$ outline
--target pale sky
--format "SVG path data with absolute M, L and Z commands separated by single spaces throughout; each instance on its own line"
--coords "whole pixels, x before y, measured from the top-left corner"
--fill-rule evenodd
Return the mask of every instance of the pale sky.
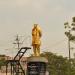
M 42 30 L 42 41 L 41 52 L 45 51 L 49 51 L 55 53 L 59 55 L 68 56 L 67 39 L 67 38 L 64 33 L 65 31 L 64 26 L 64 22 L 66 21 L 70 21 L 68 22 L 72 21 L 72 17 L 75 16 L 75 0 L 0 0 L 0 51 L 1 49 L 0 54 L 5 54 L 13 56 L 13 55 L 17 53 L 15 52 L 18 51 L 13 48 L 14 45 L 12 43 L 14 42 L 15 38 L 15 37 L 18 33 L 21 36 L 25 36 L 22 39 L 26 38 L 27 36 L 31 36 L 31 31 L 34 23 L 38 23 Z M 23 45 L 24 46 L 29 46 L 31 45 L 31 41 L 30 39 L 31 37 L 25 41 Z M 31 51 L 28 51 L 27 54 L 31 54 Z M 72 54 L 71 55 L 73 56 L 74 51 L 71 51 Z M 7 49 L 9 50 L 6 50 Z

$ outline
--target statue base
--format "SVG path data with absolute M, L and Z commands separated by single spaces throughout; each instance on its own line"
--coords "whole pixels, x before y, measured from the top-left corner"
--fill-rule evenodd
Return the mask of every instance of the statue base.
M 48 60 L 44 57 L 36 56 L 32 56 L 34 57 L 30 57 L 28 58 L 27 67 L 27 75 L 46 75 L 47 66 Z

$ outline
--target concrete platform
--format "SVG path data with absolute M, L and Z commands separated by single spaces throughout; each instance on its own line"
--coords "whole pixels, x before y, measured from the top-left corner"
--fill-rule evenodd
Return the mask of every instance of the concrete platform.
M 48 63 L 48 60 L 44 57 L 37 56 L 35 57 L 34 55 L 33 57 L 29 57 L 27 61 L 28 62 L 43 62 Z

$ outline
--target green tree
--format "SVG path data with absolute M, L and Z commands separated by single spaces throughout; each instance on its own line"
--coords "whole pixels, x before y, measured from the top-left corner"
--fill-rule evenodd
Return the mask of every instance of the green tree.
M 62 56 L 58 56 L 50 52 L 45 52 L 40 55 L 43 56 L 47 58 L 48 60 L 48 70 L 50 74 L 51 75 L 68 75 L 68 68 L 69 62 L 68 64 L 69 60 L 68 62 L 67 58 L 63 58 Z
M 6 64 L 5 55 L 0 55 L 0 68 L 1 70 L 1 66 L 7 65 Z

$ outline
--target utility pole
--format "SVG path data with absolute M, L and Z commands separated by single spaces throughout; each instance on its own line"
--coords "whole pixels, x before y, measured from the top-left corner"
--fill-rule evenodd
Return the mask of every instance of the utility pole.
M 18 52 L 20 50 L 20 46 L 22 43 L 20 41 L 19 35 L 17 35 L 14 43 L 13 44 L 17 45 Z M 20 55 L 19 56 L 20 58 Z
M 20 48 L 20 44 L 22 44 L 20 41 L 20 39 L 18 35 L 17 35 L 15 40 L 16 42 L 12 43 L 17 45 L 17 49 L 19 50 Z

